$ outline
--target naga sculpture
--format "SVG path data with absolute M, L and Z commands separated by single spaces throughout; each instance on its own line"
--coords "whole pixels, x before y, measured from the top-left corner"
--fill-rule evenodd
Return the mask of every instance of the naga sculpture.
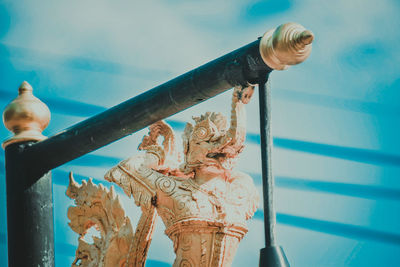
M 219 113 L 209 112 L 194 118 L 195 124 L 188 123 L 183 134 L 183 161 L 179 166 L 180 160 L 175 148 L 175 139 L 173 130 L 165 122 L 160 121 L 150 126 L 149 134 L 144 137 L 138 149 L 146 152 L 141 155 L 135 156 L 121 162 L 105 174 L 105 179 L 119 185 L 127 195 L 134 198 L 136 204 L 142 208 L 142 214 L 134 236 L 129 219 L 125 215 L 112 189 L 108 192 L 103 186 L 96 186 L 90 181 L 79 186 L 71 175 L 67 195 L 75 200 L 77 207 L 70 207 L 68 213 L 71 228 L 80 235 L 79 245 L 73 266 L 144 266 L 157 214 L 160 216 L 166 227 L 166 233 L 173 243 L 176 256 L 173 266 L 230 266 L 239 243 L 247 232 L 246 221 L 252 217 L 258 206 L 259 196 L 251 178 L 246 174 L 232 170 L 239 154 L 243 150 L 246 132 L 244 103 L 248 102 L 254 89 L 252 86 L 246 88 L 236 87 L 233 94 L 230 126 L 228 130 L 226 117 Z M 88 229 L 95 225 L 101 233 L 100 239 L 95 237 L 93 245 L 86 243 L 83 238 Z M 162 145 L 157 144 L 160 135 L 164 137 Z

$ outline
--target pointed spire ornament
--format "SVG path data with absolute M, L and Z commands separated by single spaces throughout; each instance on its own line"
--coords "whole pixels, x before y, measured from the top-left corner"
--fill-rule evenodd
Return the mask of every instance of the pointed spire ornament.
M 45 104 L 32 94 L 33 90 L 30 84 L 24 81 L 19 88 L 19 92 L 18 97 L 11 102 L 5 109 L 3 113 L 3 122 L 7 129 L 14 133 L 12 137 L 3 142 L 3 148 L 13 143 L 28 141 L 40 141 L 46 138 L 41 132 L 48 126 L 50 119 L 50 112 L 46 104 Z
M 275 29 L 270 30 L 264 34 L 260 42 L 260 53 L 262 58 L 267 65 L 273 69 L 278 70 L 282 70 L 286 69 L 291 65 L 295 65 L 301 63 L 310 55 L 314 36 L 312 32 L 305 29 L 302 25 L 295 23 L 287 23 L 279 26 Z

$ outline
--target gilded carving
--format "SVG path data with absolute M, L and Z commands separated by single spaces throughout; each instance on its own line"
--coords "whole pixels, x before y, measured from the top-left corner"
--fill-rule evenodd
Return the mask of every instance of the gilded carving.
M 3 148 L 9 145 L 17 142 L 30 141 L 40 141 L 47 138 L 41 133 L 48 125 L 50 121 L 50 112 L 46 104 L 45 104 L 33 95 L 33 89 L 31 85 L 25 81 L 20 86 L 18 90 L 18 97 L 8 104 L 3 113 L 3 120 L 7 129 L 11 131 L 14 135 L 2 143 Z
M 188 123 L 183 134 L 183 156 L 181 161 L 174 147 L 175 140 L 174 133 L 169 125 L 161 121 L 151 125 L 148 135 L 144 137 L 138 149 L 146 151 L 144 155 L 135 156 L 122 162 L 106 173 L 105 179 L 118 184 L 123 188 L 132 188 L 128 190 L 124 189 L 128 196 L 133 196 L 137 205 L 148 207 L 148 201 L 143 202 L 142 195 L 134 194 L 135 190 L 150 192 L 148 196 L 153 198 L 156 202 L 151 202 L 156 208 L 167 229 L 166 233 L 173 242 L 176 255 L 176 259 L 173 266 L 230 266 L 238 244 L 247 231 L 246 222 L 254 213 L 258 205 L 258 193 L 250 177 L 245 174 L 233 171 L 237 157 L 243 149 L 246 134 L 244 102 L 248 102 L 254 89 L 252 86 L 246 88 L 236 87 L 232 98 L 231 119 L 229 127 L 226 118 L 220 113 L 208 112 L 198 117 L 194 117 L 194 124 Z M 157 142 L 160 135 L 164 138 L 161 146 Z M 139 186 L 143 189 L 131 189 Z
M 70 183 L 67 190 L 67 195 L 75 201 L 76 206 L 68 208 L 68 217 L 70 221 L 69 225 L 73 231 L 79 234 L 79 245 L 77 250 L 75 259 L 71 266 L 112 266 L 111 264 L 115 264 L 114 266 L 119 266 L 121 262 L 126 261 L 130 246 L 133 240 L 132 228 L 129 220 L 125 215 L 123 210 L 119 203 L 118 199 L 112 187 L 109 191 L 102 186 L 97 186 L 93 184 L 91 180 L 87 182 L 83 180 L 82 185 L 76 183 L 71 173 L 70 178 Z M 93 245 L 84 240 L 87 231 L 94 226 L 100 233 L 100 237 L 93 237 Z
M 83 266 L 144 266 L 157 214 L 160 216 L 166 228 L 165 234 L 172 240 L 176 256 L 173 266 L 193 266 L 216 267 L 230 266 L 239 243 L 247 232 L 246 222 L 254 215 L 259 203 L 259 196 L 251 177 L 243 173 L 233 170 L 239 155 L 243 151 L 246 134 L 246 121 L 245 104 L 249 103 L 254 90 L 253 85 L 244 88 L 237 86 L 233 91 L 229 129 L 227 120 L 221 113 L 208 112 L 198 117 L 193 117 L 194 123 L 187 123 L 182 137 L 183 143 L 183 152 L 181 156 L 175 148 L 175 138 L 173 129 L 163 121 L 156 122 L 149 127 L 149 133 L 143 139 L 138 148 L 142 153 L 121 162 L 106 173 L 103 178 L 120 186 L 129 197 L 133 197 L 136 205 L 141 207 L 143 213 L 134 236 L 129 222 L 118 202 L 102 187 L 94 186 L 91 182 L 78 185 L 73 181 L 66 194 L 75 199 L 77 207 L 69 208 L 70 227 L 82 237 L 90 226 L 96 224 L 101 230 L 101 238 L 95 241 L 95 246 L 85 243 L 80 237 L 80 245 L 77 251 L 77 259 L 81 260 Z M 260 53 L 263 60 L 269 67 L 279 70 L 303 61 L 310 53 L 313 34 L 297 24 L 288 23 L 266 33 L 260 41 Z M 158 144 L 159 137 L 163 137 L 162 143 Z M 78 200 L 88 198 L 83 202 Z
M 154 229 L 156 216 L 156 210 L 152 205 L 150 209 L 144 210 L 138 224 L 135 234 L 133 234 L 133 230 L 129 219 L 122 208 L 118 197 L 115 193 L 112 186 L 109 191 L 102 185 L 97 186 L 90 180 L 87 182 L 83 180 L 81 186 L 75 181 L 71 172 L 70 177 L 70 182 L 66 194 L 71 198 L 75 200 L 75 206 L 68 208 L 68 217 L 70 221 L 69 225 L 79 236 L 75 259 L 71 266 L 104 267 L 116 266 L 131 267 L 144 266 L 148 249 L 151 241 L 151 237 Z M 88 230 L 93 227 L 100 233 L 99 237 L 93 236 L 93 244 L 84 240 Z
M 79 262 L 81 266 L 144 266 L 147 251 L 149 247 L 157 213 L 161 218 L 166 227 L 166 233 L 173 242 L 176 258 L 173 266 L 230 266 L 238 244 L 247 231 L 246 222 L 256 211 L 259 199 L 258 193 L 250 177 L 242 173 L 233 171 L 236 158 L 243 149 L 246 131 L 245 126 L 245 113 L 243 99 L 247 103 L 254 87 L 245 88 L 236 87 L 232 99 L 231 120 L 229 128 L 225 117 L 221 113 L 209 112 L 194 118 L 195 124 L 188 123 L 183 134 L 184 150 L 183 156 L 179 156 L 175 149 L 175 137 L 172 128 L 164 122 L 160 121 L 150 126 L 149 134 L 144 137 L 138 149 L 146 152 L 123 161 L 105 173 L 105 179 L 115 183 L 142 208 L 143 213 L 134 236 L 129 220 L 125 215 L 117 199 L 113 194 L 112 189 L 108 192 L 104 187 L 95 185 L 90 181 L 79 186 L 72 178 L 66 194 L 75 200 L 76 207 L 70 207 L 68 213 L 71 228 L 80 235 L 74 266 Z M 83 238 L 88 229 L 94 225 L 100 229 L 101 237 L 92 244 L 86 243 Z M 157 143 L 160 136 L 164 138 L 162 144 Z M 125 235 L 121 236 L 122 228 Z

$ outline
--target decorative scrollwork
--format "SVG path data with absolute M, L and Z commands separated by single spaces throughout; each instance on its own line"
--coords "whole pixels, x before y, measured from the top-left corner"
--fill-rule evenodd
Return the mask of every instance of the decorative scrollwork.
M 150 243 L 155 224 L 156 212 L 154 207 L 145 210 L 142 214 L 134 235 L 129 218 L 125 214 L 118 197 L 115 193 L 112 186 L 109 191 L 102 185 L 95 185 L 91 179 L 87 182 L 82 180 L 82 185 L 76 183 L 71 172 L 70 177 L 70 182 L 66 194 L 75 201 L 76 206 L 68 208 L 68 217 L 71 221 L 69 224 L 72 230 L 79 234 L 79 245 L 76 252 L 76 257 L 71 266 L 96 267 L 144 267 L 147 253 Z M 100 231 L 100 237 L 93 237 L 93 244 L 87 243 L 84 239 L 88 229 L 94 226 Z
M 82 185 L 76 183 L 71 172 L 70 177 L 70 182 L 66 194 L 75 201 L 76 206 L 70 207 L 68 210 L 69 225 L 73 231 L 79 234 L 79 245 L 76 252 L 76 257 L 71 266 L 97 267 L 120 266 L 120 263 L 128 261 L 129 249 L 134 237 L 132 227 L 129 219 L 122 208 L 118 197 L 115 193 L 112 186 L 109 191 L 102 185 L 96 186 L 91 179 L 87 182 L 82 180 Z M 93 225 L 100 231 L 100 237 L 93 237 L 93 245 L 83 240 L 87 232 Z
M 188 259 L 183 259 L 180 263 L 179 267 L 194 267 L 193 263 Z
M 176 181 L 173 180 L 173 178 L 162 175 L 159 175 L 155 182 L 156 187 L 166 194 L 168 195 L 172 195 L 174 193 L 176 186 Z
M 185 251 L 191 250 L 190 249 L 192 245 L 192 237 L 193 236 L 185 234 L 187 235 L 183 235 L 181 239 L 181 249 Z
M 207 138 L 210 134 L 208 129 L 202 126 L 203 127 L 198 127 L 193 134 L 194 135 L 195 135 L 197 139 L 207 139 Z

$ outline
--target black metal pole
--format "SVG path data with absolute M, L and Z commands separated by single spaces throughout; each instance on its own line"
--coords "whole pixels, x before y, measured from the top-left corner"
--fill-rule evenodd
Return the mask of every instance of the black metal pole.
M 269 74 L 266 74 L 264 79 L 260 81 L 258 86 L 259 90 L 259 100 L 260 122 L 261 151 L 263 186 L 264 221 L 265 235 L 265 248 L 261 249 L 260 254 L 260 267 L 278 267 L 289 266 L 289 264 L 282 248 L 282 247 L 276 245 L 275 236 L 275 231 L 276 219 L 273 201 L 274 180 L 272 172 L 272 164 L 271 160 L 272 156 L 272 149 L 271 118 L 271 92 L 269 80 L 268 78 Z
M 24 154 L 24 148 L 31 143 L 16 143 L 8 145 L 5 149 L 6 171 L 7 205 L 8 255 L 9 266 L 15 267 L 26 266 L 32 266 L 49 267 L 54 266 L 54 237 L 53 216 L 52 183 L 51 174 L 47 173 L 41 177 L 36 177 L 32 178 L 32 173 L 27 172 Z
M 27 147 L 25 153 L 33 170 L 40 166 L 43 173 L 54 168 L 139 130 L 151 124 L 208 99 L 237 85 L 247 86 L 249 82 L 254 83 L 259 80 L 260 70 L 264 73 L 272 71 L 262 60 L 259 50 L 259 39 L 245 46 L 184 74 L 172 80 L 154 88 L 138 96 L 132 98 L 100 114 L 75 125 L 56 135 L 45 140 Z

